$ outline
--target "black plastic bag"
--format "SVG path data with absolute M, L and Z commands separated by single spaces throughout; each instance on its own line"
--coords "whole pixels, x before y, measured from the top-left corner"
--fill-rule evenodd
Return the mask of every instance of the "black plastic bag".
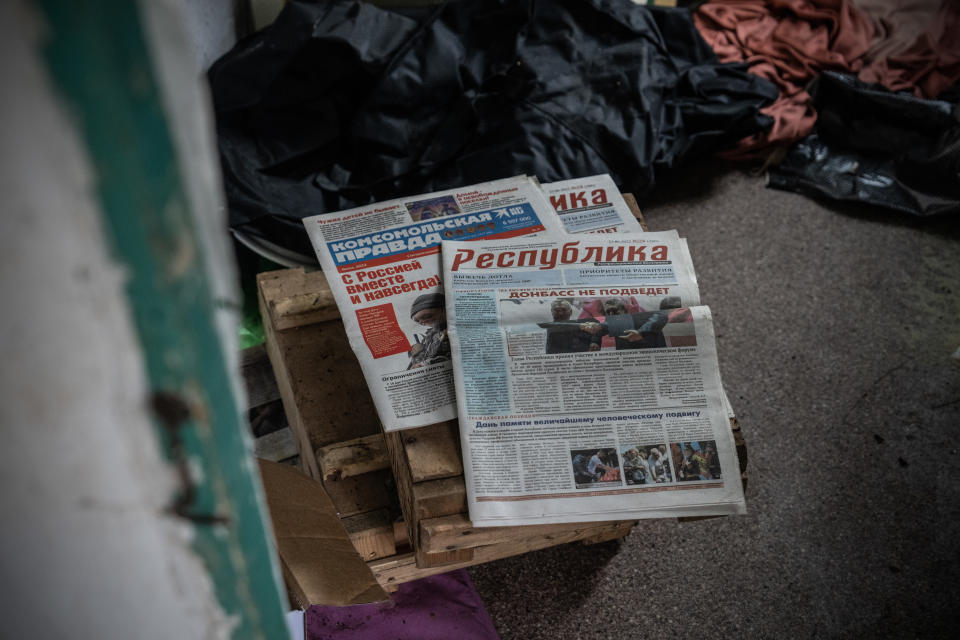
M 840 200 L 859 201 L 919 216 L 927 216 L 960 212 L 960 123 L 957 106 L 945 101 L 920 99 L 904 93 L 892 93 L 879 85 L 863 83 L 850 76 L 832 72 L 822 72 L 812 90 L 818 118 L 815 132 L 790 148 L 781 164 L 770 171 L 768 186 Z
M 311 255 L 299 218 L 387 199 L 524 173 L 549 181 L 608 172 L 623 189 L 642 195 L 652 187 L 656 167 L 673 167 L 691 154 L 706 154 L 770 126 L 771 120 L 758 111 L 778 95 L 773 84 L 748 73 L 743 65 L 720 65 L 684 10 L 651 10 L 624 0 L 474 0 L 405 15 L 357 2 L 289 2 L 274 25 L 242 42 L 215 64 L 210 73 L 232 227 Z

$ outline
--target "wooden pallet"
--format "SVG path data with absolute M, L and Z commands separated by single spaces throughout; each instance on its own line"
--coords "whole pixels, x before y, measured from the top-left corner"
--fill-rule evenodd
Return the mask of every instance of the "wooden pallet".
M 458 425 L 456 421 L 383 434 L 359 364 L 350 347 L 327 280 L 321 272 L 288 269 L 258 275 L 259 304 L 266 332 L 266 348 L 303 472 L 324 484 L 355 546 L 383 587 L 389 589 L 409 580 L 568 542 L 595 543 L 626 536 L 636 521 L 481 528 L 474 528 L 468 519 Z M 647 228 L 631 195 L 624 195 L 642 225 Z M 740 454 L 742 467 L 746 464 L 745 446 Z M 743 445 L 737 424 L 738 450 Z

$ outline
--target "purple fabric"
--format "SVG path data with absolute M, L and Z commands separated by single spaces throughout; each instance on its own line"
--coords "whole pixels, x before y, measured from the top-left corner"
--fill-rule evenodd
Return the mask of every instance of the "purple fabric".
M 500 640 L 487 612 L 466 571 L 463 569 L 402 584 L 392 598 L 392 602 L 341 607 L 313 606 L 305 614 L 306 640 L 455 640 Z

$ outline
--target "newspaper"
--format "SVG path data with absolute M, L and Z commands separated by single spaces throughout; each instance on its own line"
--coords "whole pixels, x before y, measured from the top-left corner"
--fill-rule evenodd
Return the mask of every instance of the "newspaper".
M 449 343 L 446 334 L 439 253 L 441 239 L 507 238 L 566 228 L 568 232 L 607 232 L 619 230 L 642 231 L 609 175 L 601 175 L 544 185 L 557 212 L 553 209 L 535 179 L 522 176 L 462 188 L 403 198 L 304 219 L 305 225 L 344 320 L 348 338 L 360 362 L 382 424 L 387 431 L 421 426 L 456 418 L 456 409 Z
M 545 184 L 543 188 L 556 212 L 566 233 L 599 233 L 632 232 L 642 233 L 643 229 L 629 208 L 612 179 L 606 174 Z
M 443 251 L 448 327 L 452 350 L 470 519 L 477 526 L 578 522 L 672 516 L 740 513 L 745 510 L 736 453 L 720 378 L 709 308 L 701 306 L 686 247 L 674 232 L 605 236 L 552 234 L 509 241 L 443 242 Z
M 559 230 L 557 217 L 534 178 L 518 177 L 384 202 L 304 219 L 304 223 L 340 310 L 348 338 L 358 358 L 385 431 L 422 426 L 456 418 L 456 410 L 439 254 L 442 239 L 506 238 Z

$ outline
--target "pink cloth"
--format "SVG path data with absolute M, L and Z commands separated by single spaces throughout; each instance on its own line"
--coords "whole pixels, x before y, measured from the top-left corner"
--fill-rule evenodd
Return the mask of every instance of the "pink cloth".
M 307 640 L 500 640 L 480 597 L 464 569 L 401 584 L 391 602 L 340 607 L 328 607 L 314 606 L 307 610 L 305 620 Z

